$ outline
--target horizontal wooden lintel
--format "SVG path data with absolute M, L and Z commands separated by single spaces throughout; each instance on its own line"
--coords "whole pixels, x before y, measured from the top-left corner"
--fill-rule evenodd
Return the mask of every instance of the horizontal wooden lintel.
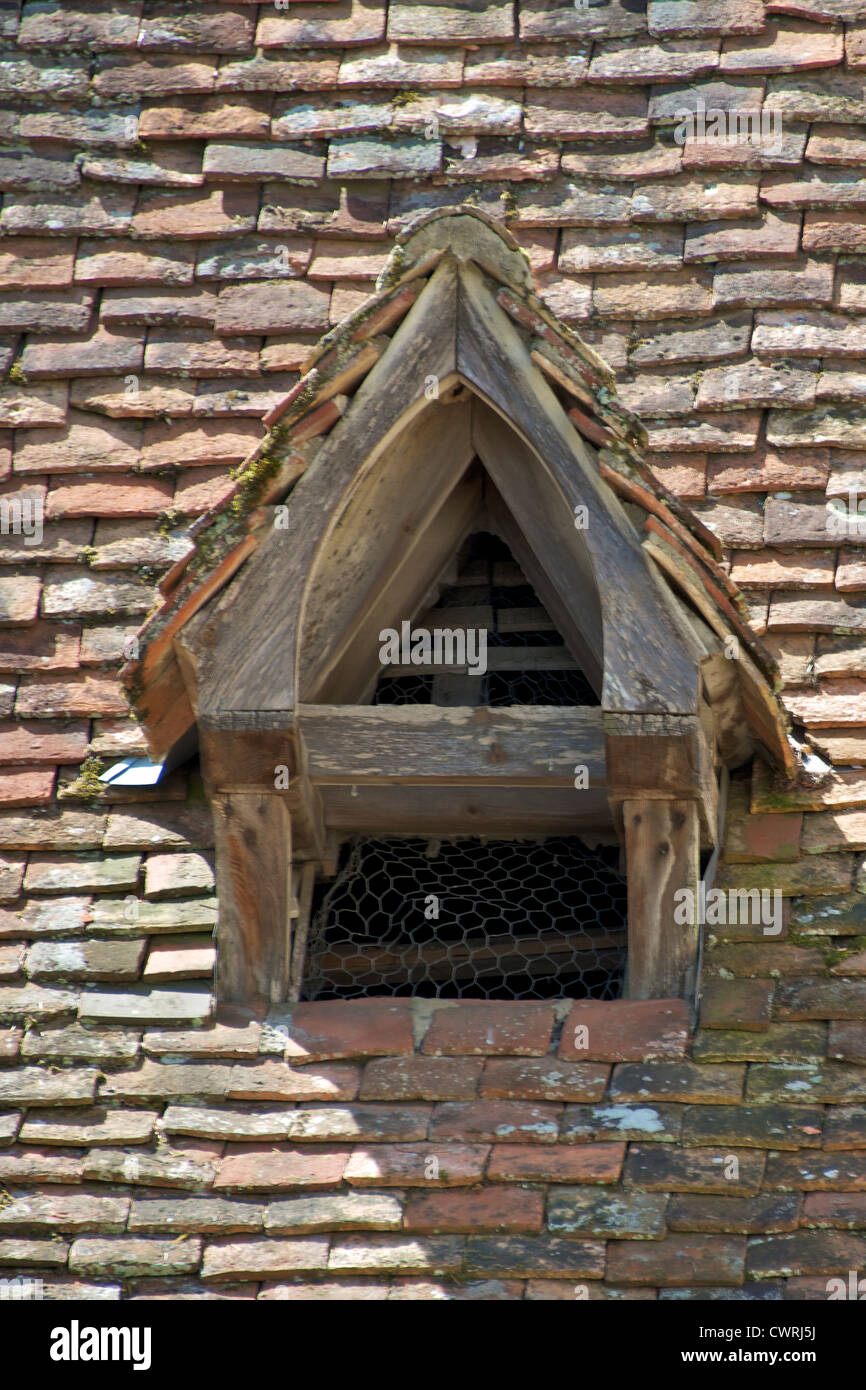
M 343 785 L 355 783 L 474 784 L 494 782 L 505 785 L 576 786 L 576 791 L 604 785 L 605 759 L 601 709 L 584 707 L 562 708 L 531 706 L 497 709 L 421 705 L 353 707 L 305 706 L 299 708 L 297 719 L 304 746 L 308 776 L 315 785 Z

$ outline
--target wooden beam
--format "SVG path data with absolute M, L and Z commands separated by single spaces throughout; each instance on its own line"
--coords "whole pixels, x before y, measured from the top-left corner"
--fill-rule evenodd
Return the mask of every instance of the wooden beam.
M 730 659 L 722 639 L 699 614 L 686 605 L 682 599 L 676 598 L 683 616 L 691 628 L 702 650 L 700 669 L 703 689 L 712 709 L 713 735 L 718 757 L 731 771 L 746 762 L 754 753 L 755 741 L 747 719 L 741 695 L 737 660 Z
M 287 994 L 288 999 L 295 1002 L 300 998 L 310 922 L 311 908 L 316 875 L 316 865 L 308 861 L 301 867 L 298 897 L 298 912 L 293 935 L 289 984 Z
M 217 935 L 217 993 L 219 1001 L 270 1004 L 282 1001 L 288 976 L 292 854 L 290 817 L 285 799 L 274 792 L 231 792 L 213 797 L 219 913 Z
M 565 639 L 599 698 L 603 687 L 603 652 L 592 648 L 572 609 L 556 591 L 504 501 L 491 482 L 486 491 L 486 503 L 491 519 L 491 528 L 518 558 L 527 578 L 553 620 L 551 624 Z
M 756 738 L 763 746 L 771 762 L 782 771 L 788 780 L 792 781 L 797 772 L 797 758 L 789 742 L 785 711 L 771 692 L 761 673 L 748 655 L 742 651 L 737 663 L 743 707 L 750 726 Z
M 660 538 L 650 535 L 642 546 L 668 575 L 689 597 L 708 624 L 723 641 L 733 636 L 740 643 L 736 660 L 740 684 L 740 696 L 747 723 L 754 736 L 762 745 L 768 757 L 790 780 L 795 776 L 797 768 L 796 757 L 789 743 L 784 713 L 765 676 L 749 651 L 760 653 L 760 643 L 750 632 L 744 620 L 736 616 L 736 623 L 728 620 L 708 595 L 706 588 L 698 582 L 689 566 L 683 563 L 682 556 Z
M 437 268 L 408 316 L 396 331 L 389 346 L 355 393 L 350 410 L 334 427 L 290 496 L 287 529 L 272 529 L 233 584 L 230 603 L 219 605 L 207 627 L 197 636 L 203 651 L 200 705 L 201 712 L 290 710 L 296 701 L 296 652 L 302 609 L 315 558 L 345 504 L 347 493 L 414 415 L 429 406 L 424 384 L 431 378 L 444 382 L 455 370 L 456 306 L 456 270 L 454 260 L 446 258 Z
M 379 673 L 380 632 L 386 628 L 398 627 L 404 619 L 411 620 L 417 610 L 423 606 L 432 587 L 475 524 L 481 506 L 482 492 L 480 470 L 469 470 L 435 511 L 420 525 L 411 545 L 379 588 L 356 613 L 339 659 L 317 684 L 307 681 L 303 652 L 305 625 L 302 634 L 300 699 L 312 703 L 312 697 L 327 704 L 362 702 L 371 694 Z
M 583 664 L 592 683 L 601 691 L 604 666 L 603 630 L 600 604 L 590 557 L 566 500 L 515 432 L 481 402 L 476 402 L 473 417 L 473 440 L 496 489 L 487 501 L 491 516 L 519 564 L 569 644 Z
M 494 621 L 493 607 L 488 603 L 481 603 L 466 605 L 448 603 L 448 606 L 424 608 L 414 620 L 416 626 L 427 628 L 439 627 L 464 628 L 471 627 L 493 629 Z M 510 610 L 500 610 L 500 632 L 501 630 L 501 612 Z
M 357 635 L 370 611 L 382 612 L 384 594 L 393 587 L 395 575 L 410 565 L 417 584 L 429 587 L 442 565 L 439 554 L 432 574 L 429 555 L 418 554 L 424 534 L 474 457 L 470 435 L 471 408 L 468 401 L 445 405 L 432 400 L 426 410 L 414 419 L 356 485 L 316 559 L 306 598 L 300 640 L 300 701 L 339 700 L 339 681 L 325 679 L 358 642 Z M 408 618 L 412 615 L 405 602 L 389 617 Z
M 199 725 L 199 739 L 202 775 L 212 793 L 232 792 L 271 793 L 277 790 L 277 768 L 286 767 L 290 784 L 300 773 L 301 761 L 293 720 L 283 720 L 284 728 L 274 731 L 215 729 L 205 723 Z
M 448 783 L 453 785 L 494 782 L 543 786 L 574 786 L 576 764 L 587 767 L 587 786 L 602 787 L 605 777 L 602 711 L 594 707 L 561 708 L 538 706 L 466 709 L 425 705 L 346 707 L 304 705 L 298 710 L 297 721 L 304 742 L 310 779 L 315 785 L 378 782 Z
M 636 999 L 676 997 L 681 993 L 685 971 L 696 957 L 699 928 L 697 924 L 677 925 L 674 920 L 676 890 L 690 888 L 696 910 L 699 872 L 699 829 L 697 805 L 692 801 L 633 800 L 624 802 L 623 813 L 627 860 L 629 961 L 627 996 Z
M 175 657 L 174 651 L 171 647 L 165 660 L 149 673 L 143 693 L 135 702 L 136 713 L 146 738 L 148 749 L 153 760 L 161 760 L 195 723 L 195 714 L 188 699 L 182 671 Z
M 668 800 L 674 798 L 696 801 L 700 812 L 703 846 L 710 849 L 716 842 L 718 814 L 718 785 L 713 747 L 698 716 L 677 716 L 606 713 L 604 717 L 608 797 L 614 806 L 629 800 Z
M 728 768 L 732 770 L 744 764 L 753 755 L 755 743 L 743 706 L 737 662 L 726 658 L 723 653 L 719 652 L 708 657 L 701 662 L 701 673 L 712 710 L 715 738 L 721 759 Z
M 500 609 L 498 617 L 498 629 L 500 633 L 507 634 L 518 632 L 536 632 L 556 630 L 556 626 L 544 607 L 522 607 L 524 608 Z
M 320 859 L 323 851 L 325 830 L 321 797 L 307 775 L 303 746 L 299 743 L 293 714 L 280 720 L 282 727 L 271 730 L 251 729 L 244 730 L 215 728 L 210 723 L 199 725 L 199 738 L 202 772 L 209 795 L 237 792 L 273 794 L 284 798 L 293 823 L 295 860 Z
M 535 338 L 530 351 L 532 361 L 558 386 L 590 408 L 594 414 L 597 407 L 596 399 L 564 369 L 557 357 L 556 349 L 543 339 Z
M 460 835 L 496 839 L 530 839 L 553 835 L 580 835 L 589 845 L 618 843 L 607 798 L 603 790 L 576 791 L 573 787 L 486 785 L 469 786 L 356 783 L 349 785 L 322 784 L 319 788 L 328 830 L 338 835 L 353 833 L 376 835 L 438 835 L 444 838 Z
M 568 524 L 574 527 L 575 506 L 586 506 L 589 524 L 579 534 L 588 555 L 600 601 L 604 628 L 605 708 L 695 713 L 699 704 L 695 639 L 681 625 L 666 585 L 654 571 L 617 499 L 599 477 L 594 452 L 582 441 L 547 382 L 531 360 L 529 349 L 475 266 L 460 266 L 457 335 L 457 368 L 461 375 L 522 439 L 529 461 L 525 471 L 534 489 L 548 488 L 551 499 L 558 494 L 563 515 L 555 524 L 558 539 Z M 495 452 L 481 453 L 484 461 L 521 528 L 529 532 L 522 508 L 527 486 L 520 487 L 514 467 L 498 468 Z M 573 585 L 581 571 L 574 548 L 572 565 L 561 577 Z M 540 559 L 547 565 L 547 554 L 532 542 Z M 568 607 L 568 586 L 562 596 Z
M 777 676 L 777 669 L 753 632 L 733 601 L 732 595 L 738 596 L 738 592 L 726 574 L 708 557 L 703 560 L 681 543 L 673 533 L 650 514 L 645 523 L 647 537 L 642 546 L 675 582 L 689 594 L 699 611 L 723 638 L 732 635 L 751 655 L 753 660 L 769 668 Z
M 198 684 L 199 680 L 198 661 L 196 653 L 188 648 L 183 641 L 184 633 L 183 631 L 174 639 L 173 646 L 174 656 L 183 681 L 188 702 L 196 721 L 199 717 L 198 698 Z
M 293 847 L 296 861 L 307 860 L 320 861 L 324 852 L 326 833 L 324 810 L 321 794 L 305 773 L 293 780 L 287 795 L 287 803 L 293 825 Z

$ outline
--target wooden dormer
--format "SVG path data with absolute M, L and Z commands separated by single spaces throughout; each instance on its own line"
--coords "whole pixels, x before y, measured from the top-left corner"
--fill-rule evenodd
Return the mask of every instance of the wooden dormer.
M 537 837 L 564 830 L 620 840 L 628 883 L 628 993 L 635 998 L 674 996 L 693 989 L 699 932 L 673 924 L 673 893 L 698 884 L 702 858 L 718 848 L 720 781 L 757 750 L 790 777 L 795 769 L 773 663 L 748 626 L 742 600 L 722 567 L 717 539 L 657 481 L 641 458 L 642 427 L 616 400 L 612 373 L 536 298 L 526 260 L 505 228 L 467 206 L 424 215 L 400 238 L 375 297 L 322 341 L 290 396 L 267 420 L 271 432 L 239 476 L 233 497 L 196 526 L 196 550 L 164 583 L 165 604 L 143 629 L 139 657 L 125 672 L 130 693 L 157 757 L 196 733 L 217 827 L 219 992 L 224 999 L 278 1001 L 298 992 L 313 884 L 333 870 L 337 845 L 350 833 Z M 592 694 L 594 703 L 493 705 L 469 699 L 466 673 L 457 670 L 429 703 L 407 705 L 371 703 L 381 677 L 380 634 L 434 613 L 469 537 L 492 536 L 507 549 Z

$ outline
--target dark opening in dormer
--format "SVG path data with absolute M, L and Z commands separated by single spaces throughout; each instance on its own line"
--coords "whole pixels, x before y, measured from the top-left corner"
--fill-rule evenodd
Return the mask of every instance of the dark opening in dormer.
M 626 959 L 627 925 L 626 883 L 617 845 L 589 846 L 576 836 L 558 836 L 535 841 L 470 838 L 432 841 L 424 838 L 357 838 L 344 845 L 337 876 L 318 889 L 313 899 L 302 998 L 313 1000 L 387 995 L 478 999 L 619 998 Z
M 462 546 L 451 578 L 447 578 L 437 602 L 417 619 L 415 626 L 433 629 L 484 629 L 487 634 L 486 672 L 479 678 L 455 667 L 429 672 L 398 666 L 383 667 L 372 700 L 373 705 L 420 704 L 503 707 L 515 705 L 598 706 L 599 698 L 505 541 L 484 531 L 473 533 Z

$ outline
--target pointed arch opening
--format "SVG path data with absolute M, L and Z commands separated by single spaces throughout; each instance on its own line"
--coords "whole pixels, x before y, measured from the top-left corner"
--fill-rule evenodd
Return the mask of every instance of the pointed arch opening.
M 328 531 L 312 563 L 300 613 L 295 661 L 297 704 L 367 704 L 377 682 L 382 632 L 412 623 L 438 603 L 469 536 L 494 536 L 516 564 L 586 677 L 596 704 L 601 698 L 604 673 L 604 636 L 601 604 L 591 556 L 585 540 L 586 515 L 578 508 L 573 510 L 542 460 L 525 446 L 513 429 L 457 376 L 437 385 L 436 399 L 414 412 L 362 468 L 330 520 Z

